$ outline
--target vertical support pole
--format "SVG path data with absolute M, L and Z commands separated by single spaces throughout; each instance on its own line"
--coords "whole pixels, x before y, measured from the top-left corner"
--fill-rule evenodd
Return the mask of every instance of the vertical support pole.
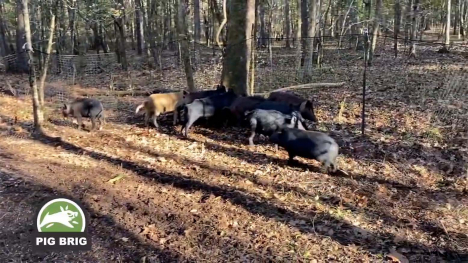
M 365 133 L 365 110 L 366 103 L 365 105 L 366 99 L 366 87 L 367 67 L 368 59 L 369 41 L 368 30 L 367 27 L 364 31 L 364 64 L 363 83 L 362 103 L 362 120 L 361 131 L 363 136 Z

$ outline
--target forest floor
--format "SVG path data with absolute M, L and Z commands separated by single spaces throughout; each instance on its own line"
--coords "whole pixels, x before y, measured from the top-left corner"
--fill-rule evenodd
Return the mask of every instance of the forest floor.
M 325 68 L 324 80 L 347 81 L 347 85 L 341 88 L 313 91 L 320 123 L 316 128 L 331 134 L 340 144 L 339 167 L 343 172 L 328 175 L 320 172 L 320 163 L 300 158 L 300 164 L 292 167 L 287 164 L 287 153 L 283 150 L 276 151 L 263 137 L 254 148 L 247 145 L 247 129 L 194 127 L 187 139 L 181 137 L 178 126 L 173 128 L 170 118 L 161 121 L 161 130 L 143 127 L 143 116 L 135 116 L 133 110 L 145 97 L 123 96 L 105 101 L 119 101 L 106 108 L 108 122 L 102 131 L 78 131 L 71 120 L 63 120 L 58 110 L 61 102 L 52 83 L 47 87 L 46 135 L 38 136 L 32 133 L 32 111 L 30 95 L 12 96 L 0 93 L 0 262 L 68 262 L 73 261 L 164 262 L 181 261 L 200 262 L 255 261 L 268 262 L 417 262 L 466 262 L 468 258 L 468 215 L 467 138 L 444 126 L 436 126 L 422 106 L 410 103 L 432 89 L 444 89 L 448 70 L 466 70 L 466 60 L 462 54 L 441 55 L 434 52 L 422 55 L 418 60 L 392 59 L 390 51 L 376 58 L 370 72 L 366 137 L 360 134 L 360 95 L 361 71 L 350 66 Z M 35 213 L 45 199 L 59 195 L 79 200 L 90 215 L 89 230 L 93 245 L 91 251 L 70 253 L 33 253 L 29 241 L 34 227 Z M 27 84 L 27 76 L 6 75 L 13 85 Z M 339 104 L 347 97 L 342 117 L 338 118 Z M 349 58 L 349 65 L 363 62 L 356 56 Z M 86 85 L 85 90 L 90 94 L 100 90 Z M 109 180 L 118 176 L 124 176 L 113 184 Z M 311 97 L 312 93 L 304 91 L 305 96 Z

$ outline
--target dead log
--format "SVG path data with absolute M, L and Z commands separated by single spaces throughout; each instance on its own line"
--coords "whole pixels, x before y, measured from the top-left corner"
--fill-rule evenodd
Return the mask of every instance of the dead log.
M 338 83 L 310 83 L 292 86 L 282 88 L 267 92 L 263 93 L 257 93 L 254 95 L 267 95 L 274 92 L 277 92 L 289 90 L 309 89 L 316 88 L 332 88 L 341 87 L 345 85 L 345 82 L 342 82 Z

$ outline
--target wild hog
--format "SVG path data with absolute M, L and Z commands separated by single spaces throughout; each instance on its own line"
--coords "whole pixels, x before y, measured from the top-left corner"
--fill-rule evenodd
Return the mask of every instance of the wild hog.
M 230 106 L 237 97 L 231 89 L 229 92 L 222 94 L 216 95 L 201 99 L 195 99 L 192 103 L 185 105 L 184 109 L 186 117 L 182 126 L 181 132 L 187 137 L 188 130 L 192 126 L 194 122 L 200 118 L 207 118 L 215 116 L 215 114 L 220 113 L 226 108 Z
M 307 131 L 291 128 L 285 128 L 280 131 L 274 133 L 269 137 L 270 141 L 279 145 L 285 148 L 289 155 L 289 163 L 293 163 L 293 158 L 296 156 L 317 160 L 324 164 L 324 169 L 327 173 L 331 165 L 332 171 L 333 172 L 337 171 L 336 159 L 338 155 L 339 149 L 338 145 L 334 139 L 323 133 L 314 131 Z
M 65 118 L 70 116 L 75 117 L 78 123 L 78 129 L 81 130 L 84 125 L 82 122 L 82 117 L 91 118 L 92 126 L 91 130 L 94 130 L 96 127 L 96 119 L 99 123 L 99 130 L 101 130 L 104 122 L 105 124 L 104 110 L 103 106 L 101 102 L 95 99 L 89 98 L 77 98 L 69 104 L 64 104 L 64 107 L 62 109 L 62 113 Z
M 296 110 L 300 111 L 304 118 L 310 120 L 317 123 L 317 119 L 314 112 L 313 104 L 312 100 L 307 100 L 301 97 L 289 92 L 273 92 L 269 94 L 268 100 L 273 101 L 280 102 L 293 105 Z
M 291 115 L 292 112 L 296 111 L 300 112 L 304 119 L 307 119 L 304 115 L 300 108 L 291 104 L 285 104 L 285 103 L 266 100 L 266 101 L 260 103 L 255 106 L 256 109 L 273 110 L 275 110 L 287 115 Z M 310 118 L 312 118 L 309 111 L 304 111 L 307 117 L 308 115 L 310 121 Z M 301 121 L 304 126 L 305 128 L 305 124 Z
M 249 121 L 251 130 L 251 135 L 249 138 L 249 145 L 254 146 L 253 140 L 257 132 L 264 135 L 269 136 L 275 132 L 280 130 L 285 127 L 289 127 L 292 128 L 297 127 L 300 129 L 304 130 L 300 120 L 302 117 L 299 112 L 295 111 L 290 115 L 286 115 L 278 111 L 274 110 L 266 110 L 258 109 L 246 113 L 248 121 Z
M 177 124 L 179 119 L 180 119 L 180 113 L 183 109 L 185 105 L 192 103 L 195 99 L 199 99 L 208 97 L 225 93 L 227 92 L 226 87 L 222 85 L 217 85 L 216 89 L 214 90 L 210 90 L 195 92 L 188 93 L 184 94 L 183 98 L 177 103 L 176 108 L 176 109 L 173 114 L 173 124 L 175 125 Z
M 239 123 L 243 118 L 246 112 L 254 110 L 257 105 L 262 102 L 266 100 L 265 98 L 257 96 L 253 96 L 249 97 L 239 97 L 233 102 L 229 108 L 230 113 L 234 118 L 237 123 Z
M 153 94 L 148 97 L 145 102 L 139 105 L 136 109 L 135 113 L 138 114 L 143 107 L 145 110 L 145 125 L 148 126 L 148 122 L 150 117 L 152 117 L 153 123 L 156 128 L 159 128 L 157 121 L 157 118 L 160 114 L 174 111 L 177 104 L 183 97 L 188 92 L 183 91 L 181 92 L 165 93 Z

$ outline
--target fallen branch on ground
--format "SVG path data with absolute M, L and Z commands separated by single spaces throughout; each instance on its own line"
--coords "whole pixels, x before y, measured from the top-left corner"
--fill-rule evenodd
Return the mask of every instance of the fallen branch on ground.
M 302 89 L 321 88 L 332 88 L 341 87 L 345 85 L 345 82 L 342 82 L 338 83 L 311 83 L 298 85 L 286 87 L 267 92 L 263 93 L 257 93 L 254 95 L 266 95 L 270 93 L 275 92 L 290 90 L 294 89 L 295 90 Z

